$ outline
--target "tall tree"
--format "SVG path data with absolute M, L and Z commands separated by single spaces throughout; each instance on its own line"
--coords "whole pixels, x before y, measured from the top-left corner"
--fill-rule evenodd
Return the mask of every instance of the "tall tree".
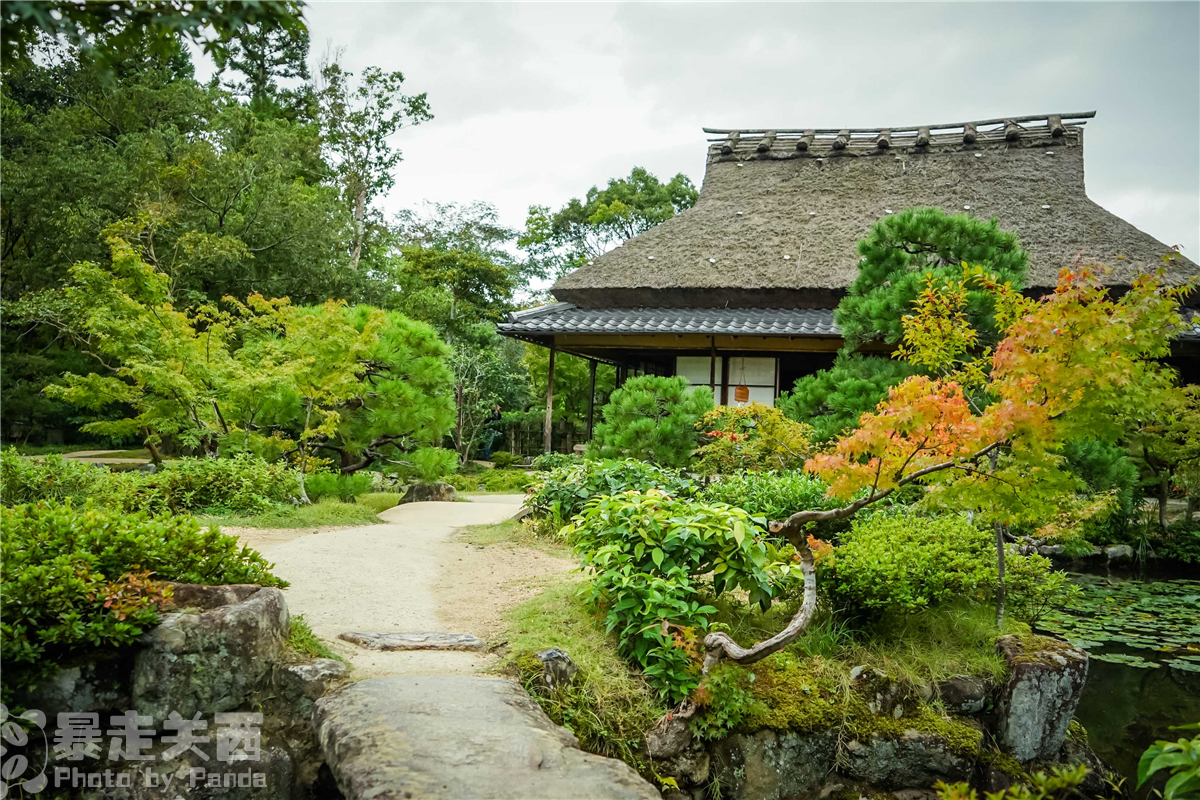
M 688 177 L 680 172 L 665 184 L 642 167 L 634 167 L 628 178 L 612 178 L 604 189 L 593 185 L 582 200 L 575 197 L 556 212 L 545 206 L 530 206 L 524 231 L 518 241 L 542 274 L 555 276 L 564 274 L 597 257 L 623 241 L 633 237 L 693 206 L 698 198 L 698 192 Z
M 137 3 L 101 2 L 78 2 L 74 0 L 9 0 L 0 7 L 0 38 L 5 65 L 14 60 L 29 60 L 35 47 L 42 38 L 63 39 L 70 45 L 94 50 L 97 57 L 105 63 L 122 58 L 132 45 L 145 43 L 158 53 L 170 52 L 176 45 L 179 37 L 188 39 L 219 61 L 226 55 L 228 38 L 248 25 L 268 25 L 291 31 L 299 31 L 305 28 L 302 16 L 304 3 L 298 0 L 141 0 Z
M 306 27 L 286 27 L 274 21 L 243 26 L 228 36 L 227 53 L 219 67 L 224 86 L 235 96 L 243 100 L 258 114 L 269 116 L 280 114 L 292 119 L 315 117 L 315 110 L 307 58 L 309 51 L 309 33 Z M 225 74 L 230 71 L 241 76 L 241 80 Z
M 368 235 L 368 226 L 372 201 L 395 184 L 395 169 L 402 159 L 402 152 L 388 141 L 404 127 L 417 125 L 432 119 L 426 93 L 406 96 L 403 92 L 404 75 L 398 71 L 386 72 L 377 67 L 365 68 L 358 80 L 340 65 L 336 53 L 326 55 L 321 64 L 316 92 L 326 152 L 340 180 L 344 201 L 352 211 L 354 227 L 351 245 L 351 271 L 357 271 Z

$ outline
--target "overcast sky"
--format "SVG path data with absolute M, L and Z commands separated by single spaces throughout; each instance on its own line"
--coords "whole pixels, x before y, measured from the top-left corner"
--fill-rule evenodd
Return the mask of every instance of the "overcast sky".
M 1050 112 L 1098 111 L 1086 130 L 1086 178 L 1089 197 L 1169 245 L 1179 243 L 1194 261 L 1200 251 L 1200 3 L 964 3 L 949 4 L 565 3 L 430 4 L 387 2 L 309 2 L 307 13 L 314 55 L 330 44 L 346 48 L 343 64 L 354 71 L 368 65 L 403 71 L 412 93 L 426 91 L 436 119 L 395 137 L 404 154 L 388 210 L 417 206 L 421 200 L 494 203 L 506 224 L 521 228 L 529 204 L 557 205 L 639 165 L 664 178 L 681 171 L 701 184 L 706 141 L 700 127 L 836 127 L 899 126 Z

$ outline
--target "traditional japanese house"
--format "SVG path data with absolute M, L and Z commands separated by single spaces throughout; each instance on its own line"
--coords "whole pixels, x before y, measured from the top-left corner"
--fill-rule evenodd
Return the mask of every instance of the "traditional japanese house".
M 618 366 L 618 383 L 633 372 L 685 376 L 693 383 L 711 385 L 719 403 L 756 401 L 770 404 L 799 377 L 830 365 L 842 343 L 832 311 L 856 275 L 856 244 L 880 218 L 910 207 L 931 207 L 998 220 L 1001 227 L 1017 234 L 1030 257 L 1026 291 L 1040 294 L 1055 286 L 1060 268 L 1082 262 L 1108 265 L 1107 282 L 1118 290 L 1139 273 L 1163 267 L 1163 255 L 1175 256 L 1167 268 L 1171 280 L 1183 280 L 1199 273 L 1195 263 L 1091 201 L 1084 190 L 1083 129 L 1094 111 L 909 127 L 858 129 L 710 129 L 705 177 L 696 205 L 561 278 L 550 290 L 559 302 L 511 314 L 500 333 L 542 345 L 560 351 Z M 1194 372 L 1200 350 L 1200 319 L 1195 329 L 1176 343 L 1187 372 Z

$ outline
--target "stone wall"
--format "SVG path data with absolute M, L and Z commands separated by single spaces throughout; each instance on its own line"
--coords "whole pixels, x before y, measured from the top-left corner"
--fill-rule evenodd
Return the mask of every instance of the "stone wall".
M 742 730 L 710 743 L 693 736 L 685 719 L 667 720 L 647 737 L 647 749 L 659 774 L 674 778 L 679 787 L 675 800 L 707 798 L 718 788 L 720 796 L 732 800 L 804 800 L 822 798 L 891 798 L 907 800 L 936 797 L 931 788 L 938 782 L 967 781 L 981 790 L 997 791 L 1015 783 L 1021 771 L 1086 761 L 1093 771 L 1087 797 L 1103 797 L 1105 767 L 1083 744 L 1067 736 L 1087 673 L 1087 653 L 1067 643 L 1035 636 L 1000 638 L 996 646 L 1008 665 L 1008 678 L 997 686 L 972 676 L 957 676 L 931 686 L 902 689 L 883 672 L 860 667 L 851 672 L 851 689 L 879 722 L 876 727 L 862 720 L 803 731 Z

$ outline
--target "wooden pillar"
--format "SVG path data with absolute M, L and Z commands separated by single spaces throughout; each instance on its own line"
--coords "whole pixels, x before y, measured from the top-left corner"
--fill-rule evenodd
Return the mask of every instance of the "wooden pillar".
M 543 453 L 550 453 L 552 448 L 552 422 L 554 379 L 554 372 L 556 348 L 552 342 L 549 348 L 548 375 L 548 380 L 546 394 L 546 406 L 543 441 Z
M 716 398 L 716 365 L 717 353 L 715 345 L 715 337 L 711 337 L 710 364 L 710 388 L 714 394 L 714 398 Z
M 593 433 L 594 415 L 594 409 L 596 385 L 597 361 L 589 360 L 589 391 L 587 417 L 587 440 L 590 441 Z

